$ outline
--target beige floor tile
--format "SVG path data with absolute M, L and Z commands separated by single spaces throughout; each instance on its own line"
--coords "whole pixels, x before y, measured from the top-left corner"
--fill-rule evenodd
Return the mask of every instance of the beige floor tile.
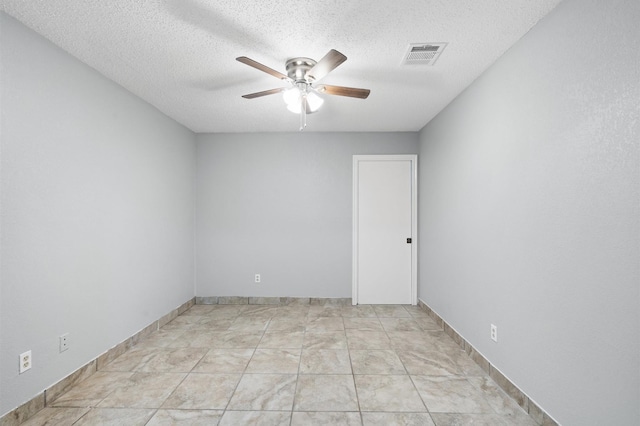
M 199 373 L 243 373 L 255 351 L 252 349 L 210 349 L 207 353 L 194 368 L 192 371 Z
M 210 313 L 211 313 L 214 308 L 215 305 L 194 305 L 180 316 L 188 316 L 192 315 L 199 316 L 205 316 Z
M 239 374 L 222 374 L 192 373 L 181 383 L 164 403 L 161 408 L 172 409 L 224 409 L 227 405 L 241 377 Z
M 526 414 L 524 410 L 499 387 L 492 379 L 487 376 L 471 376 L 466 379 L 475 387 L 482 392 L 485 398 L 494 411 L 498 414 L 507 416 L 518 417 Z
M 199 323 L 197 327 L 192 328 L 211 330 L 209 331 L 227 331 L 234 322 L 235 319 L 231 318 L 216 318 L 206 317 L 203 321 Z
M 306 319 L 309 311 L 309 306 L 299 305 L 290 305 L 288 306 L 283 306 L 278 308 L 274 314 L 272 319 L 284 318 L 291 319 Z
M 467 355 L 465 351 L 459 350 L 455 351 L 447 351 L 446 353 L 449 358 L 454 361 L 457 366 L 464 375 L 471 376 L 486 376 L 486 372 Z M 442 352 L 443 354 L 446 352 Z
M 255 317 L 248 317 L 240 316 L 234 320 L 228 328 L 228 330 L 233 331 L 240 331 L 244 332 L 251 331 L 265 331 L 271 319 L 270 316 L 266 318 L 261 316 Z
M 103 371 L 122 372 L 133 372 L 144 366 L 150 359 L 154 357 L 157 352 L 157 348 L 147 347 L 141 348 L 133 347 L 102 368 Z
M 358 411 L 358 403 L 352 375 L 299 375 L 294 402 L 294 411 Z
M 192 328 L 198 328 L 189 324 L 185 324 L 175 323 L 172 321 L 162 326 L 160 330 L 170 332 L 168 331 L 177 332 L 183 332 Z
M 360 412 L 293 412 L 291 422 L 291 426 L 327 426 L 331 425 L 350 426 L 362 426 Z
M 256 349 L 246 369 L 246 373 L 288 373 L 297 374 L 300 362 L 300 357 L 301 349 Z
M 347 349 L 347 339 L 344 331 L 330 331 L 328 332 L 306 332 L 303 341 L 303 349 Z
M 361 411 L 417 412 L 427 412 L 425 406 L 408 375 L 355 375 L 355 380 Z
M 104 408 L 159 408 L 162 404 L 182 381 L 187 374 L 181 373 L 138 373 L 133 374 L 127 379 L 121 382 L 121 386 L 117 388 L 106 397 L 98 406 Z
M 206 316 L 211 319 L 211 318 L 224 319 L 234 319 L 239 316 L 241 311 L 239 306 L 231 305 L 212 305 L 212 309 L 208 312 Z
M 446 355 L 437 351 L 404 351 L 398 350 L 397 353 L 409 374 L 418 375 L 451 376 L 449 375 L 463 375 L 462 371 L 454 361 Z
M 365 318 L 378 318 L 372 306 L 370 305 L 351 305 L 349 306 L 345 306 L 341 307 L 341 314 L 343 318 L 351 317 L 352 318 L 356 317 Z
M 248 318 L 264 318 L 268 319 L 274 316 L 278 310 L 278 306 L 260 305 L 246 305 L 241 308 L 241 316 Z
M 151 409 L 133 409 L 111 408 L 93 408 L 73 425 L 76 426 L 93 426 L 97 425 L 104 426 L 140 426 L 145 425 L 152 416 L 155 410 Z
M 352 374 L 349 351 L 345 349 L 303 349 L 300 364 L 300 374 Z
M 180 324 L 175 323 L 171 322 L 166 325 L 162 328 L 164 329 L 168 328 L 177 330 L 181 328 L 184 330 L 194 330 L 211 329 L 212 327 L 210 326 L 211 322 L 215 320 L 205 316 L 199 316 L 193 318 L 198 318 L 198 321 L 193 321 L 188 323 Z M 221 320 L 228 326 L 232 321 L 230 320 Z
M 289 411 L 226 411 L 223 416 L 218 426 L 237 426 L 241 425 L 246 426 L 290 426 L 291 412 Z
M 310 318 L 307 322 L 306 327 L 306 331 L 344 331 L 344 323 L 342 317 L 318 317 L 316 318 Z
M 430 412 L 489 414 L 494 412 L 482 392 L 473 386 L 465 377 L 453 376 L 411 376 L 415 385 L 427 406 Z
M 434 424 L 429 413 L 395 413 L 373 412 L 363 412 L 362 414 L 363 426 L 434 426 Z
M 180 326 L 189 326 L 193 324 L 197 324 L 203 321 L 208 317 L 200 315 L 192 315 L 184 314 L 175 318 L 167 324 L 173 327 Z
M 352 318 L 344 318 L 344 323 L 345 329 L 351 329 L 363 331 L 372 331 L 383 332 L 384 330 L 378 318 L 366 318 L 354 317 Z
M 432 413 L 431 415 L 435 422 L 436 426 L 520 426 L 535 426 L 536 424 L 530 417 L 515 419 L 510 418 L 506 416 L 502 416 L 494 414 L 471 414 L 449 413 Z
M 346 334 L 349 350 L 379 349 L 392 349 L 392 343 L 386 332 L 364 331 L 350 329 L 346 330 Z
M 73 424 L 90 410 L 90 408 L 82 407 L 84 408 L 58 408 L 48 407 L 38 412 L 38 413 L 22 424 L 22 426 L 69 426 Z
M 119 387 L 131 377 L 135 373 L 131 372 L 109 372 L 99 371 L 76 385 L 67 392 L 63 394 L 49 405 L 56 407 L 60 406 L 69 407 L 91 407 L 97 405 L 114 390 Z
M 269 348 L 275 349 L 280 348 L 302 348 L 304 336 L 304 331 L 292 332 L 280 332 L 274 331 L 270 333 L 268 329 L 258 345 L 258 349 Z
M 455 426 L 462 425 L 535 426 L 535 421 L 510 398 L 422 308 L 402 305 L 276 305 L 271 303 L 287 303 L 288 299 L 266 298 L 263 305 L 246 304 L 247 298 L 228 298 L 245 305 L 196 305 L 65 393 L 25 424 L 31 426 L 48 424 L 111 425 L 302 425 L 386 425 Z
M 307 317 L 310 319 L 321 317 L 342 317 L 342 306 L 309 306 L 309 309 Z
M 376 314 L 380 318 L 401 318 L 399 317 L 409 318 L 411 317 L 410 313 L 401 305 L 373 305 L 373 308 Z
M 156 413 L 146 425 L 147 426 L 174 426 L 178 425 L 191 426 L 206 426 L 217 425 L 224 412 L 225 411 L 220 410 L 173 410 L 159 409 Z
M 184 333 L 185 329 L 168 329 L 162 328 L 151 335 L 136 346 L 137 348 L 154 347 L 167 347 L 173 340 L 177 338 Z
M 412 318 L 380 318 L 380 321 L 384 329 L 387 333 L 401 331 L 422 331 L 422 329 L 416 320 Z
M 190 341 L 188 343 L 188 347 L 206 348 L 209 349 L 218 347 L 230 336 L 244 336 L 245 332 L 212 330 L 194 330 L 193 335 L 189 336 Z M 183 334 L 180 339 L 185 337 Z
M 417 318 L 430 318 L 430 317 L 427 311 L 421 307 L 417 305 L 412 306 L 410 305 L 403 305 L 403 307 L 412 317 Z
M 414 319 L 421 329 L 425 331 L 430 330 L 437 331 L 441 330 L 441 328 L 434 320 L 429 317 L 419 317 L 413 316 Z
M 179 336 L 171 341 L 167 346 L 171 348 L 210 348 L 221 339 L 225 332 L 226 331 L 220 331 L 197 329 L 190 329 L 185 331 Z
M 418 352 L 423 351 L 429 351 L 438 350 L 439 346 L 438 347 L 437 339 L 429 335 L 429 332 L 417 331 L 399 331 L 395 332 L 388 332 L 392 348 L 399 351 L 414 351 Z
M 452 353 L 456 353 L 460 351 L 461 347 L 448 335 L 442 331 L 425 331 L 424 334 L 429 337 L 436 347 L 447 354 Z
M 377 374 L 390 374 L 401 375 L 407 373 L 400 359 L 393 350 L 351 350 L 350 354 L 353 371 L 354 374 L 366 374 L 370 375 Z
M 255 349 L 262 338 L 263 332 L 254 331 L 246 332 L 227 331 L 218 333 L 216 342 L 212 342 L 214 348 L 248 349 Z
M 297 317 L 293 318 L 279 317 L 274 317 L 270 321 L 266 330 L 267 334 L 271 333 L 294 332 L 304 332 L 306 328 L 306 324 L 307 322 L 306 317 Z
M 293 374 L 245 374 L 240 381 L 229 403 L 228 409 L 233 410 L 256 410 L 261 411 L 286 410 L 290 411 L 292 409 L 297 376 Z
M 144 372 L 183 372 L 187 373 L 191 371 L 196 364 L 204 357 L 208 350 L 205 348 L 176 348 L 170 349 L 162 348 L 158 348 L 153 356 L 137 370 Z

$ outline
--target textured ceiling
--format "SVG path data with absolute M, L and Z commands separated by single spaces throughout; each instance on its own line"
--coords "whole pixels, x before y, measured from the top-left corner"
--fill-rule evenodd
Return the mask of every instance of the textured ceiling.
M 325 102 L 320 111 L 309 116 L 307 131 L 418 131 L 556 5 L 561 0 L 397 0 L 393 1 L 359 0 L 139 0 L 4 0 L 3 7 L 5 11 L 68 52 L 195 132 L 253 132 L 298 131 L 298 116 L 287 110 L 280 94 L 249 100 L 240 95 L 285 86 L 285 82 L 236 61 L 237 56 L 247 56 L 283 73 L 285 61 L 290 57 L 305 56 L 318 60 L 332 48 L 344 53 L 349 59 L 323 79 L 322 83 L 372 89 L 367 100 L 324 95 Z M 401 65 L 409 43 L 449 42 L 435 66 Z

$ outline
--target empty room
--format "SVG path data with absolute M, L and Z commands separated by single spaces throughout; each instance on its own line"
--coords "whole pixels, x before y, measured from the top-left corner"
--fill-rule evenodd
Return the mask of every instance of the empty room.
M 639 0 L 384 1 L 151 0 L 147 1 L 3 0 L 0 10 L 0 426 L 32 425 L 522 425 L 639 425 L 640 421 L 640 6 Z

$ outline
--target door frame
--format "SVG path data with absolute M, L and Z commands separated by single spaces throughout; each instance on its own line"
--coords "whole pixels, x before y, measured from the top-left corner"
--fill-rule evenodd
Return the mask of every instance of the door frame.
M 369 161 L 411 161 L 411 179 L 412 183 L 411 194 L 411 235 L 408 237 L 412 238 L 411 249 L 411 301 L 412 305 L 417 305 L 417 287 L 418 265 L 417 261 L 418 257 L 417 206 L 418 174 L 417 170 L 418 162 L 418 157 L 415 153 L 410 155 L 353 155 L 353 187 L 352 198 L 353 202 L 352 223 L 352 305 L 358 305 L 358 285 L 359 275 L 358 270 L 359 210 L 358 190 L 359 186 L 359 163 Z

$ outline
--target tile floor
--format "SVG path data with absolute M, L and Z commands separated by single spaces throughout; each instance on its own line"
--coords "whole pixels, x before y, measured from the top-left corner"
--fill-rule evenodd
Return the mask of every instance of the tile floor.
M 386 305 L 358 306 L 197 305 L 60 397 L 25 424 L 86 425 L 372 425 L 520 425 L 535 426 L 535 422 L 492 381 L 419 307 Z

